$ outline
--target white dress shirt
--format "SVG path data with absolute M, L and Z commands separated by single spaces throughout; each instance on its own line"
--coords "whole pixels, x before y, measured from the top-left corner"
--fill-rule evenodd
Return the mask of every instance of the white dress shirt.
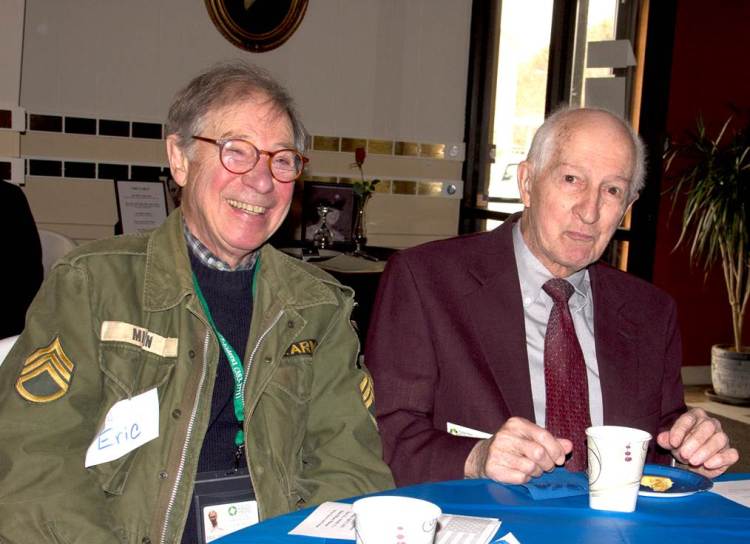
M 551 297 L 542 289 L 543 284 L 554 277 L 531 252 L 524 241 L 519 222 L 513 226 L 513 241 L 524 310 L 524 318 L 533 403 L 536 422 L 541 427 L 545 427 L 546 401 L 544 370 L 544 343 L 547 324 L 553 304 Z M 584 357 L 588 384 L 590 417 L 592 425 L 603 425 L 603 407 L 600 381 L 595 349 L 594 328 L 594 312 L 589 275 L 586 268 L 564 279 L 573 285 L 575 290 L 569 301 L 569 306 L 575 329 Z

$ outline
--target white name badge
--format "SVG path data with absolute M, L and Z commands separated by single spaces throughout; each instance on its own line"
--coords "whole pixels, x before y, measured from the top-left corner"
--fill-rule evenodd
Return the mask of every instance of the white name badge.
M 250 500 L 207 506 L 203 508 L 204 528 L 204 541 L 208 543 L 219 538 L 224 535 L 232 533 L 258 523 L 259 519 L 257 501 Z
M 107 414 L 102 428 L 94 438 L 87 451 L 85 462 L 86 468 L 115 460 L 159 436 L 159 403 L 156 387 L 142 394 L 115 403 Z
M 490 438 L 492 435 L 485 432 L 474 429 L 449 422 L 446 423 L 447 432 L 455 436 L 476 438 L 483 439 Z

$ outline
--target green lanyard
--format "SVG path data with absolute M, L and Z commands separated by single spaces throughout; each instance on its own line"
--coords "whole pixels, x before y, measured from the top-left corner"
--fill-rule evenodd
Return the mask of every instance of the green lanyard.
M 244 447 L 244 432 L 242 428 L 244 421 L 244 397 L 243 393 L 244 375 L 244 370 L 242 361 L 236 351 L 219 331 L 216 326 L 205 298 L 202 293 L 195 274 L 193 272 L 193 282 L 194 288 L 211 327 L 216 335 L 223 350 L 229 362 L 234 381 L 234 388 L 233 403 L 235 415 L 240 427 L 235 436 L 235 445 L 239 448 Z M 255 300 L 257 274 L 260 267 L 260 258 L 258 257 L 254 266 L 251 289 L 253 298 Z

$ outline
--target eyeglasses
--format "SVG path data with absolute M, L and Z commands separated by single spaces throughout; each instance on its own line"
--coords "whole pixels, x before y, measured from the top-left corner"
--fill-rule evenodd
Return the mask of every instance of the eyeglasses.
M 261 154 L 266 154 L 268 158 L 268 165 L 273 178 L 280 182 L 285 183 L 293 182 L 301 176 L 305 164 L 310 160 L 293 149 L 282 149 L 274 151 L 267 151 L 259 149 L 249 141 L 234 138 L 224 139 L 212 139 L 201 136 L 193 135 L 193 139 L 213 144 L 219 146 L 221 164 L 230 172 L 241 175 L 250 171 L 257 165 Z

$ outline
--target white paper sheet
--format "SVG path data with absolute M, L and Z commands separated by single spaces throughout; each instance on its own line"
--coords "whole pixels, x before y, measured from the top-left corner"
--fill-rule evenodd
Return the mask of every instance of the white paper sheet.
M 729 499 L 746 507 L 750 508 L 750 480 L 737 480 L 739 481 L 715 482 L 710 492 L 718 494 L 725 498 Z
M 456 436 L 478 438 L 483 439 L 490 438 L 492 435 L 488 433 L 467 427 L 456 424 L 451 422 L 446 422 L 446 428 L 447 432 Z
M 354 523 L 355 515 L 352 511 L 352 506 L 348 504 L 333 502 L 325 502 L 320 505 L 305 519 L 288 534 L 323 538 L 329 538 L 349 540 L 354 540 Z
M 355 517 L 350 504 L 331 502 L 326 502 L 317 507 L 311 514 L 292 530 L 289 534 L 296 535 L 347 540 L 355 541 L 354 524 Z M 501 521 L 495 518 L 490 518 L 444 514 L 440 517 L 439 526 L 435 540 L 436 544 L 449 544 L 453 543 L 470 544 L 487 544 L 500 527 Z
M 159 436 L 159 405 L 157 389 L 155 388 L 141 394 L 115 403 L 106 415 L 103 427 L 94 438 L 87 451 L 85 462 L 85 468 L 117 459 Z
M 444 514 L 439 519 L 439 524 L 435 539 L 435 544 L 487 544 L 495 534 L 500 527 L 501 523 L 497 518 L 490 518 Z

